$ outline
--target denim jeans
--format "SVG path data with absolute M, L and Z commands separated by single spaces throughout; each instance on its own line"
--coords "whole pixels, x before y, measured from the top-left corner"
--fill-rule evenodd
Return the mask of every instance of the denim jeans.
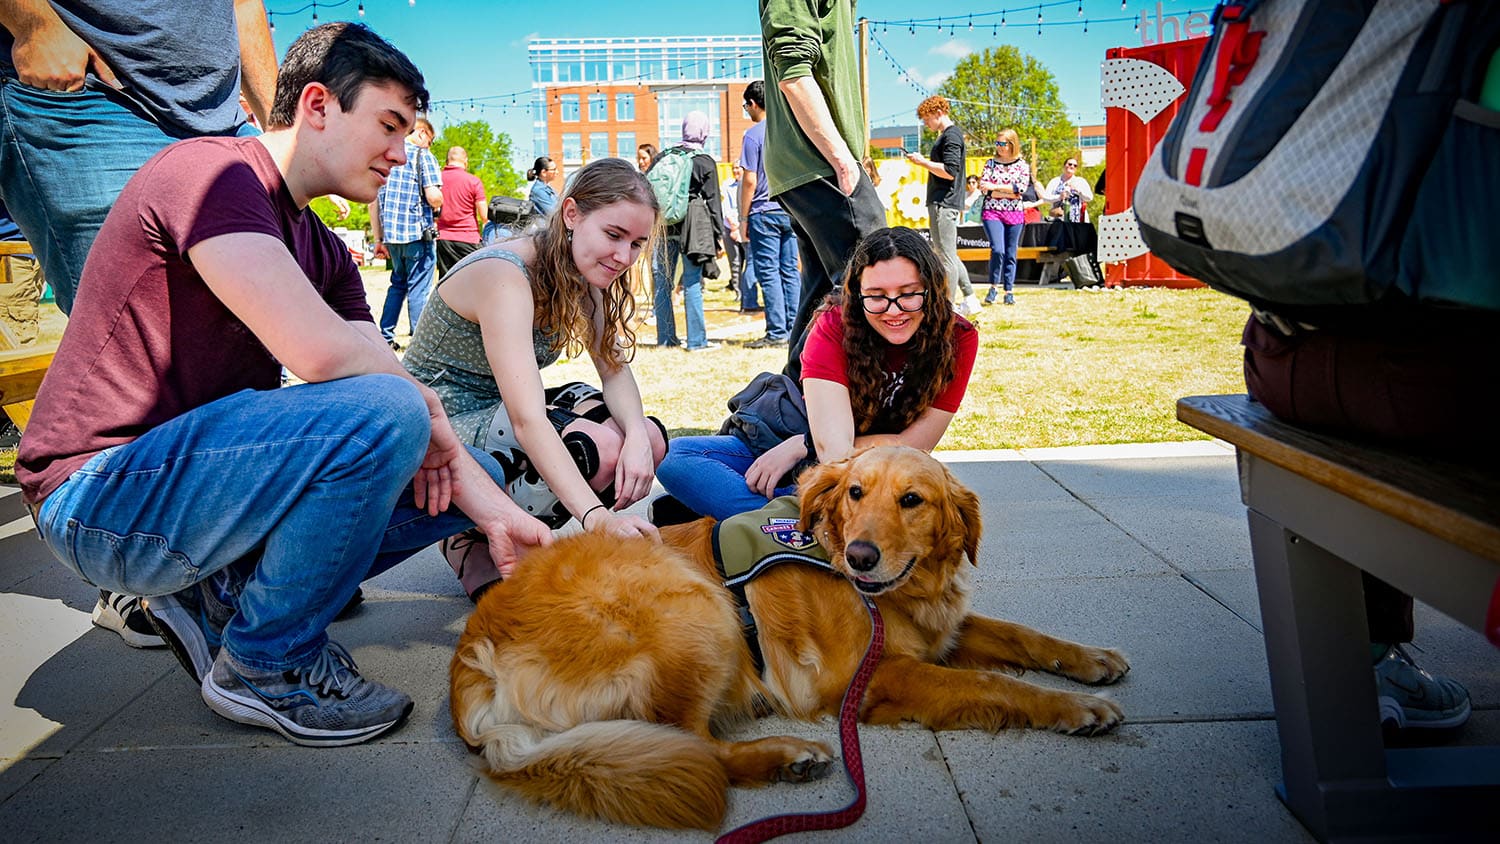
M 129 178 L 153 155 L 175 139 L 121 96 L 87 89 L 75 92 L 47 91 L 26 86 L 12 76 L 0 75 L 0 197 L 32 246 L 63 313 L 70 313 L 87 254 L 111 206 Z
M 773 340 L 787 340 L 789 333 L 789 327 L 794 319 L 800 291 L 800 272 L 798 266 L 798 242 L 793 232 L 791 219 L 786 213 L 778 211 L 752 213 L 748 220 L 748 232 L 752 261 L 765 303 L 766 337 Z
M 132 442 L 100 452 L 43 501 L 39 517 L 40 535 L 55 555 L 81 578 L 105 590 L 148 596 L 176 592 L 248 557 L 255 567 L 238 598 L 238 611 L 224 631 L 223 642 L 235 658 L 258 669 L 277 670 L 303 665 L 324 647 L 327 627 L 364 579 L 384 571 L 427 545 L 473 526 L 456 508 L 434 518 L 414 506 L 411 479 L 427 451 L 430 428 L 426 406 L 411 383 L 391 375 L 369 375 L 267 391 L 241 391 L 164 422 Z M 504 477 L 492 457 L 470 450 L 493 477 Z
M 419 240 L 408 243 L 386 244 L 392 267 L 390 282 L 379 323 L 381 333 L 388 340 L 393 340 L 403 300 L 407 303 L 410 330 L 414 335 L 422 311 L 431 289 L 436 267 L 436 256 L 434 242 Z
M 951 300 L 961 294 L 966 297 L 973 295 L 973 289 L 967 270 L 957 253 L 957 229 L 963 210 L 943 206 L 929 205 L 930 233 L 933 247 L 944 267 L 948 282 L 947 294 Z
M 990 243 L 991 251 L 989 266 L 989 282 L 992 292 L 997 284 L 1003 282 L 1004 291 L 1009 292 L 1013 290 L 1017 267 L 1017 252 L 1025 223 L 1007 224 L 998 219 L 984 219 L 982 223 Z
M 750 244 L 726 240 L 739 250 L 739 254 L 731 258 L 732 267 L 742 260 L 742 267 L 738 276 L 736 289 L 740 297 L 740 306 L 743 311 L 763 307 L 763 298 L 750 249 Z
M 707 345 L 707 341 L 702 292 L 702 267 L 684 259 L 680 242 L 668 236 L 659 249 L 653 264 L 653 299 L 658 347 L 679 346 L 680 342 L 677 334 L 672 304 L 674 278 L 677 265 L 681 262 L 688 349 L 698 349 Z
M 745 476 L 756 457 L 744 442 L 733 435 L 674 437 L 667 455 L 657 470 L 657 477 L 665 489 L 695 512 L 722 520 L 730 516 L 765 506 L 769 499 L 749 489 Z M 775 489 L 776 496 L 793 494 L 795 485 Z
M 794 232 L 801 249 L 803 279 L 795 318 L 788 336 L 789 346 L 788 362 L 783 372 L 800 382 L 800 353 L 813 315 L 829 292 L 842 283 L 843 275 L 856 243 L 865 235 L 887 225 L 885 210 L 868 176 L 862 172 L 853 195 L 845 196 L 830 175 L 775 195 L 791 217 Z

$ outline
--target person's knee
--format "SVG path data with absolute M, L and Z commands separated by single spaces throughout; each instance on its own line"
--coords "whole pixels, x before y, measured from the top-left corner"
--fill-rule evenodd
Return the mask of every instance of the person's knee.
M 597 488 L 601 484 L 612 483 L 623 441 L 621 437 L 606 425 L 580 419 L 567 428 L 561 438 L 581 475 Z
M 353 438 L 365 443 L 371 452 L 391 461 L 391 471 L 409 477 L 421 464 L 427 450 L 431 435 L 431 420 L 426 403 L 415 384 L 399 376 L 384 374 L 368 374 L 349 379 L 349 388 L 356 393 L 350 406 L 362 409 L 362 415 L 356 415 L 350 420 L 354 427 Z

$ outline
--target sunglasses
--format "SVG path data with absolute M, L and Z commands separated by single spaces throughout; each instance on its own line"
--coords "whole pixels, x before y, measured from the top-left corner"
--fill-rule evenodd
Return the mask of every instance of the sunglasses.
M 1075 162 L 1067 162 L 1064 167 L 1070 167 L 1075 168 L 1079 165 Z
M 1010 142 L 1006 141 L 997 141 L 996 146 L 1002 146 L 1007 147 L 1011 146 Z

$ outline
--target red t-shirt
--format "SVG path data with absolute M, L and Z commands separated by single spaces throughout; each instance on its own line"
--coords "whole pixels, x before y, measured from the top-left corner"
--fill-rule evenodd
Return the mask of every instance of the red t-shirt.
M 268 151 L 255 138 L 199 138 L 174 143 L 152 158 L 127 182 L 101 228 L 85 264 L 70 321 L 42 386 L 20 447 L 16 471 L 28 503 L 42 500 L 99 451 L 134 440 L 154 427 L 195 408 L 244 389 L 274 390 L 280 386 L 280 365 L 256 337 L 213 294 L 187 260 L 188 249 L 204 240 L 230 233 L 262 233 L 281 239 L 327 304 L 344 320 L 372 321 L 360 275 L 345 246 L 313 213 L 298 209 Z
M 820 314 L 811 327 L 801 355 L 801 379 L 817 378 L 848 386 L 847 359 L 843 345 L 844 329 L 841 307 L 835 306 Z M 964 317 L 954 314 L 955 370 L 954 378 L 938 395 L 933 402 L 933 407 L 951 413 L 957 412 L 964 396 L 977 354 L 978 344 L 977 330 Z M 882 367 L 887 376 L 882 407 L 890 407 L 901 390 L 906 389 L 904 370 L 908 355 L 908 347 L 888 345 Z M 894 434 L 900 431 L 887 430 L 878 422 L 868 433 L 879 434 Z
M 445 166 L 441 173 L 443 203 L 436 222 L 441 239 L 477 244 L 481 242 L 480 232 L 477 221 L 477 209 L 486 205 L 486 198 L 481 180 L 459 166 Z

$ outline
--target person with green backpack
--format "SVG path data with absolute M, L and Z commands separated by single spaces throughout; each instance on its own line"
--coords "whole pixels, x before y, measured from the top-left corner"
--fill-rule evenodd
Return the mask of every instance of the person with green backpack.
M 682 345 L 678 337 L 672 303 L 673 281 L 680 260 L 687 333 L 686 350 L 690 352 L 718 348 L 707 341 L 702 294 L 704 267 L 716 259 L 718 240 L 724 225 L 715 160 L 701 150 L 710 128 L 707 115 L 697 110 L 687 113 L 682 122 L 681 143 L 660 153 L 645 173 L 661 208 L 660 217 L 664 232 L 653 261 L 654 289 L 654 309 L 658 347 L 676 347 Z M 697 229 L 691 207 L 697 201 L 705 213 L 714 246 L 702 250 L 691 248 Z

